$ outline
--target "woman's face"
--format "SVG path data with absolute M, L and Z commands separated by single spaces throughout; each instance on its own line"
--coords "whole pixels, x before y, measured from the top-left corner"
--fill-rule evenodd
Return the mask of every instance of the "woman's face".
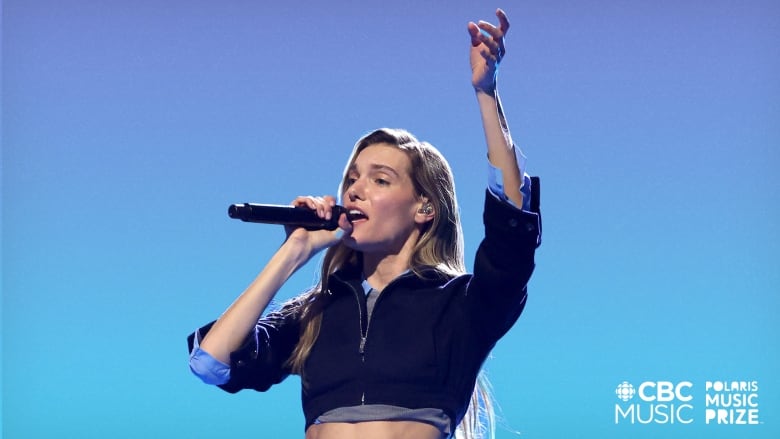
M 390 254 L 397 254 L 406 246 L 413 246 L 419 235 L 418 221 L 424 222 L 418 211 L 422 203 L 420 197 L 416 192 L 410 175 L 411 163 L 406 153 L 392 145 L 384 143 L 369 145 L 361 151 L 348 171 L 343 198 L 344 207 L 351 210 L 353 229 L 350 237 L 344 240 L 349 247 L 366 253 L 379 252 Z

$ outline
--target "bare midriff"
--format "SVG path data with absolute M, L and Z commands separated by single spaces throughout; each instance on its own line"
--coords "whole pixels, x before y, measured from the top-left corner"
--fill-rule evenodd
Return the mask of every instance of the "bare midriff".
M 307 429 L 305 439 L 363 439 L 367 438 L 376 439 L 444 439 L 446 436 L 433 426 L 425 423 L 413 421 L 366 421 L 368 422 L 349 423 L 337 422 L 317 424 L 312 425 Z

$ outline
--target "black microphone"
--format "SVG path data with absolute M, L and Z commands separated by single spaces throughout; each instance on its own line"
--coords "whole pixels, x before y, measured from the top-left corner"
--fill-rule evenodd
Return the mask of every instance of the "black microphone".
M 338 219 L 342 213 L 347 213 L 347 209 L 341 206 L 336 205 L 331 208 L 332 215 L 330 221 L 318 216 L 315 210 L 298 206 L 244 203 L 229 205 L 228 214 L 231 218 L 249 222 L 271 224 L 277 224 L 294 227 L 302 227 L 308 230 L 335 230 L 338 226 Z

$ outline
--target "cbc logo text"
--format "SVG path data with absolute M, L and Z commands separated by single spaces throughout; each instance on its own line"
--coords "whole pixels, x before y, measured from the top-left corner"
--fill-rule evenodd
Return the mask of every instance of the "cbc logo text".
M 615 394 L 619 401 L 614 406 L 614 424 L 690 424 L 697 420 L 707 425 L 751 425 L 760 424 L 758 402 L 758 381 L 736 381 L 718 380 L 706 381 L 703 386 L 696 387 L 691 381 L 648 380 L 635 385 L 627 381 L 622 381 L 615 389 Z M 694 410 L 698 403 L 699 411 Z
M 693 384 L 688 381 L 675 382 L 667 381 L 643 381 L 635 390 L 633 385 L 624 380 L 616 389 L 617 396 L 624 404 L 615 404 L 614 420 L 616 424 L 626 422 L 632 424 L 688 424 L 693 422 L 693 405 L 689 403 L 693 399 L 692 392 Z M 635 394 L 638 399 L 633 399 Z

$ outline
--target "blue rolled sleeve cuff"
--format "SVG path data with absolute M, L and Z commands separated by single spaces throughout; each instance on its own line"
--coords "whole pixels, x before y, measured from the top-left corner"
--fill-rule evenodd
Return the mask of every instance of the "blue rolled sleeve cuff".
M 505 194 L 502 171 L 498 168 L 494 166 L 488 161 L 488 184 L 489 192 L 500 201 L 508 203 L 513 206 L 526 211 L 530 211 L 531 193 L 531 180 L 529 175 L 525 173 L 526 159 L 518 147 L 513 147 L 518 167 L 523 174 L 523 183 L 520 190 L 523 195 L 523 206 L 517 206 Z
M 218 360 L 208 353 L 199 347 L 200 337 L 199 332 L 196 332 L 193 349 L 190 355 L 189 365 L 192 372 L 206 384 L 219 385 L 227 383 L 230 379 L 230 366 Z

